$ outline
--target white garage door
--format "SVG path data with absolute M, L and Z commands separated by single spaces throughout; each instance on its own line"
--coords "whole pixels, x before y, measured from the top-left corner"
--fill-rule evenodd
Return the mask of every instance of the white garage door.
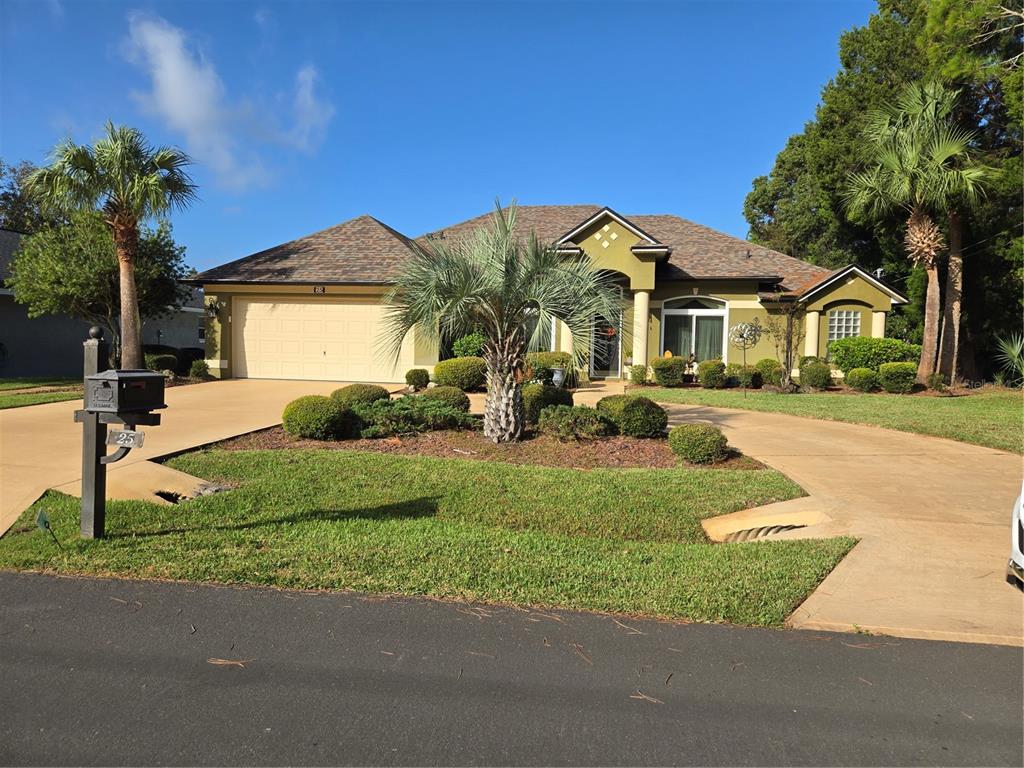
M 236 298 L 232 312 L 234 377 L 377 382 L 400 381 L 399 367 L 378 351 L 378 336 L 381 326 L 383 308 L 380 304 L 354 301 L 295 299 L 250 299 Z

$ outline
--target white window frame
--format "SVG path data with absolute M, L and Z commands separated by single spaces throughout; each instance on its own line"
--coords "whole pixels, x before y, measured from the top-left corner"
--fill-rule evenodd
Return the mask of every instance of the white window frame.
M 719 316 L 723 318 L 722 346 L 722 362 L 728 364 L 728 358 L 729 306 L 726 300 L 716 297 L 705 295 L 683 295 L 663 300 L 662 305 L 662 319 L 660 324 L 659 355 L 663 354 L 665 349 L 665 316 L 670 315 L 699 316 Z M 713 301 L 723 304 L 721 309 L 711 309 L 665 308 L 665 305 L 674 301 L 689 300 L 695 299 Z M 695 328 L 691 333 L 691 354 L 695 354 L 696 335 Z
M 861 310 L 834 309 L 827 312 L 827 343 L 840 339 L 861 336 Z M 852 332 L 846 334 L 848 330 Z M 838 335 L 841 330 L 842 335 Z

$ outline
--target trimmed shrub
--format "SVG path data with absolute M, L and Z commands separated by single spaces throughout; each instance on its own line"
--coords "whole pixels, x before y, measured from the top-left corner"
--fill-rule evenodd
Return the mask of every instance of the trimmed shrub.
M 534 383 L 521 387 L 525 418 L 528 423 L 537 424 L 541 413 L 546 407 L 557 405 L 573 406 L 573 400 L 572 393 L 565 389 L 549 385 Z
M 816 356 L 802 356 L 797 367 L 799 371 L 799 369 L 810 363 L 822 362 L 820 358 Z
M 315 395 L 299 397 L 287 405 L 283 413 L 283 427 L 285 431 L 294 436 L 303 438 L 325 440 L 343 439 L 351 435 L 354 421 L 352 412 L 330 397 Z
M 205 350 L 198 347 L 183 347 L 177 351 L 176 355 L 178 366 L 175 370 L 183 375 L 188 374 L 191 370 L 192 363 L 197 360 L 206 360 Z
M 453 386 L 464 391 L 474 391 L 482 389 L 486 382 L 486 364 L 483 358 L 472 356 L 454 358 L 436 363 L 434 370 L 434 380 L 440 386 Z
M 721 430 L 714 426 L 702 424 L 682 424 L 674 427 L 669 433 L 668 439 L 671 450 L 678 456 L 688 462 L 696 464 L 707 464 L 720 461 L 727 457 L 727 440 Z
M 701 361 L 697 367 L 697 378 L 702 387 L 707 388 L 722 388 L 726 386 L 725 365 L 721 360 L 717 359 Z
M 726 366 L 725 374 L 726 376 L 726 386 L 733 387 L 761 388 L 763 381 L 761 373 L 753 366 L 744 366 L 739 363 L 731 363 Z
M 560 368 L 565 370 L 566 374 L 562 386 L 573 387 L 578 384 L 580 377 L 574 366 L 572 355 L 566 352 L 552 352 L 534 352 L 526 354 L 526 371 L 531 380 L 535 380 L 541 383 L 552 384 L 553 369 Z
M 832 385 L 832 372 L 829 364 L 814 359 L 807 362 L 800 367 L 799 372 L 799 382 L 801 387 L 813 389 L 826 389 Z
M 616 426 L 621 435 L 639 438 L 651 438 L 663 436 L 668 420 L 667 412 L 660 406 L 648 398 L 640 396 L 630 396 L 623 405 Z
M 656 383 L 660 386 L 669 387 L 677 387 L 683 384 L 687 366 L 686 358 L 676 356 L 672 357 L 658 357 L 649 362 Z
M 547 367 L 539 364 L 535 364 L 530 367 L 529 372 L 530 380 L 533 382 L 546 385 L 553 385 L 553 379 L 554 373 L 553 369 Z
M 850 370 L 845 376 L 845 383 L 851 388 L 863 392 L 869 392 L 875 390 L 878 386 L 878 376 L 876 372 L 869 368 L 860 367 Z
M 205 359 L 198 359 L 192 361 L 189 371 L 189 377 L 203 379 L 209 378 L 209 367 Z
M 605 416 L 617 427 L 621 418 L 622 410 L 628 400 L 634 397 L 640 397 L 640 395 L 622 394 L 616 394 L 603 397 L 598 400 L 596 404 L 596 409 Z
M 384 387 L 368 384 L 352 384 L 340 388 L 331 393 L 331 397 L 343 407 L 352 408 L 358 405 L 368 405 L 380 400 L 390 399 L 390 393 Z
M 404 377 L 407 384 L 415 390 L 421 390 L 426 388 L 429 383 L 429 374 L 426 369 L 418 368 L 408 370 Z
M 359 404 L 354 409 L 360 421 L 360 433 L 363 438 L 381 438 L 414 433 L 450 429 L 460 429 L 475 426 L 476 420 L 463 411 L 453 407 L 438 399 L 425 398 L 421 396 L 405 396 L 394 400 L 378 400 L 370 404 Z
M 178 364 L 177 358 L 172 354 L 145 354 L 144 359 L 146 368 L 150 370 L 159 371 L 169 370 L 173 371 L 177 368 Z
M 945 375 L 940 372 L 934 372 L 927 377 L 927 385 L 929 389 L 938 392 L 943 392 L 947 391 L 947 380 Z
M 869 368 L 877 371 L 882 364 L 893 362 L 919 362 L 921 346 L 893 338 L 851 337 L 833 341 L 828 345 L 829 355 L 832 362 L 844 375 L 855 368 Z
M 761 375 L 763 385 L 781 386 L 784 369 L 781 363 L 777 360 L 773 358 L 764 358 L 756 363 L 754 367 Z
M 470 408 L 470 399 L 463 391 L 455 387 L 439 386 L 424 391 L 419 396 L 428 400 L 438 401 L 463 412 L 468 412 Z
M 481 355 L 485 339 L 482 333 L 478 332 L 474 332 L 465 335 L 454 341 L 452 345 L 452 351 L 456 358 L 469 357 L 476 357 Z
M 910 362 L 890 362 L 879 365 L 878 376 L 879 383 L 886 392 L 897 394 L 907 394 L 913 390 L 917 372 L 917 364 Z
M 648 379 L 648 367 L 645 365 L 634 364 L 631 365 L 629 374 L 631 383 L 635 385 L 641 386 L 647 383 Z
M 599 438 L 614 433 L 614 428 L 608 419 L 593 408 L 583 406 L 553 405 L 545 408 L 541 411 L 537 427 L 541 433 L 551 435 L 561 440 L 582 440 Z

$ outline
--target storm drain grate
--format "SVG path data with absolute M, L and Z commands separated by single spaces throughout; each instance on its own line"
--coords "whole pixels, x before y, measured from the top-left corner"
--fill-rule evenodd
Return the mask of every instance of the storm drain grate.
M 745 542 L 764 538 L 782 532 L 807 527 L 804 525 L 792 524 L 790 525 L 772 525 L 753 528 L 732 532 L 725 537 L 722 541 L 727 543 L 736 542 Z

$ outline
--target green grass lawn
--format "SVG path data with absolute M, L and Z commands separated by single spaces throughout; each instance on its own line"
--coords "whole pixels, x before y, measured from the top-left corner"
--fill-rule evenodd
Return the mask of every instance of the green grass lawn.
M 18 378 L 0 378 L 0 410 L 39 404 L 77 399 L 82 399 L 82 383 L 81 379 L 62 377 L 20 377 Z M 33 387 L 43 388 L 64 387 L 76 387 L 76 389 L 53 392 L 11 392 L 15 390 L 29 389 Z
M 0 378 L 0 392 L 7 390 L 22 389 L 33 387 L 58 387 L 82 385 L 82 378 L 56 377 L 21 377 L 19 378 Z
M 645 389 L 644 394 L 660 402 L 704 405 L 783 413 L 813 418 L 879 426 L 901 431 L 937 436 L 1019 453 L 1024 445 L 1024 395 L 1018 390 L 995 389 L 958 397 L 932 397 L 873 394 L 804 393 L 791 395 L 752 390 L 744 397 L 742 390 L 668 389 Z
M 82 391 L 34 392 L 7 394 L 0 392 L 0 410 L 40 404 L 78 399 L 82 399 Z
M 77 539 L 77 500 L 51 492 L 27 512 L 14 531 L 0 540 L 0 567 L 54 572 L 400 593 L 761 625 L 779 625 L 854 545 L 851 539 L 710 545 L 698 523 L 705 517 L 802 494 L 799 488 L 776 471 L 693 469 L 588 471 L 449 459 L 392 456 L 378 453 L 306 449 L 277 451 L 202 451 L 171 460 L 173 468 L 238 488 L 171 507 L 138 502 L 111 502 L 108 511 L 109 538 L 98 542 Z M 61 550 L 45 532 L 30 526 L 39 507 L 48 510 Z

